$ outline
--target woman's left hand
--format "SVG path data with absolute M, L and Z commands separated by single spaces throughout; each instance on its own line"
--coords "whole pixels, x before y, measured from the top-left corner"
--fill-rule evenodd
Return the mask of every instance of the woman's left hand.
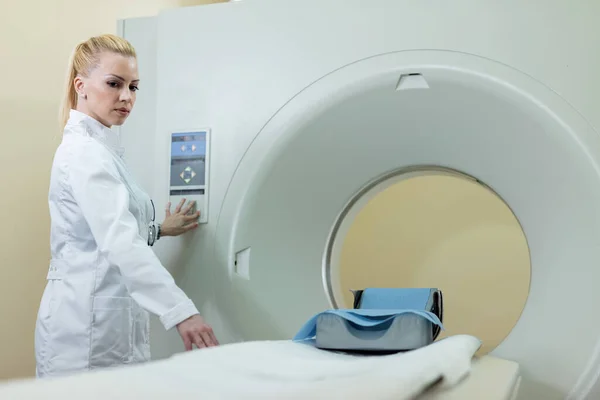
M 182 209 L 186 199 L 182 199 L 175 209 L 173 214 L 171 211 L 171 203 L 169 202 L 166 207 L 166 216 L 164 221 L 161 226 L 161 236 L 177 236 L 194 229 L 198 227 L 198 220 L 200 215 L 199 211 L 189 215 L 188 214 L 195 203 L 195 201 L 190 202 L 186 207 Z

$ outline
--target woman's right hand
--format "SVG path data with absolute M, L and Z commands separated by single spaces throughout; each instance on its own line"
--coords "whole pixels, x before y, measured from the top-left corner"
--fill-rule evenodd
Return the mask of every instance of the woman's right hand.
M 196 345 L 197 348 L 211 347 L 218 346 L 219 344 L 213 332 L 212 327 L 205 322 L 202 316 L 196 314 L 177 325 L 177 329 L 184 343 L 186 350 L 188 351 L 192 350 L 192 345 Z

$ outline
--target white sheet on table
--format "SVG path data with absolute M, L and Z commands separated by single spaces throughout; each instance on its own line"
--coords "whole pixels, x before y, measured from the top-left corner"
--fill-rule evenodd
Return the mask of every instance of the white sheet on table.
M 306 344 L 294 343 L 290 341 L 264 341 L 239 343 L 180 354 L 165 360 L 134 366 L 81 374 L 62 378 L 16 382 L 0 386 L 1 399 L 119 399 L 240 399 L 374 399 L 411 399 L 443 376 L 443 385 L 453 386 L 469 373 L 473 356 L 481 344 L 477 338 L 466 335 L 458 335 L 444 339 L 424 348 L 407 353 L 384 356 L 352 356 L 319 350 Z

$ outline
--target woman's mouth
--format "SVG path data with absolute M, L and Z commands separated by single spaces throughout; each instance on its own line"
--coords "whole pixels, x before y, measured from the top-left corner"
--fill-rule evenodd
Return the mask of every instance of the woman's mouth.
M 116 110 L 119 114 L 123 116 L 127 116 L 130 112 L 128 109 L 124 108 L 121 108 Z

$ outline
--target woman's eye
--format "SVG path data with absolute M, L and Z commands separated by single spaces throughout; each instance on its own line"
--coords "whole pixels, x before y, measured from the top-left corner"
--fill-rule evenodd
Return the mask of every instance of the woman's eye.
M 115 88 L 119 86 L 118 82 L 108 82 L 108 84 L 110 87 Z
M 140 89 L 136 86 L 132 86 L 131 85 L 130 90 L 134 91 L 134 92 L 139 90 Z

